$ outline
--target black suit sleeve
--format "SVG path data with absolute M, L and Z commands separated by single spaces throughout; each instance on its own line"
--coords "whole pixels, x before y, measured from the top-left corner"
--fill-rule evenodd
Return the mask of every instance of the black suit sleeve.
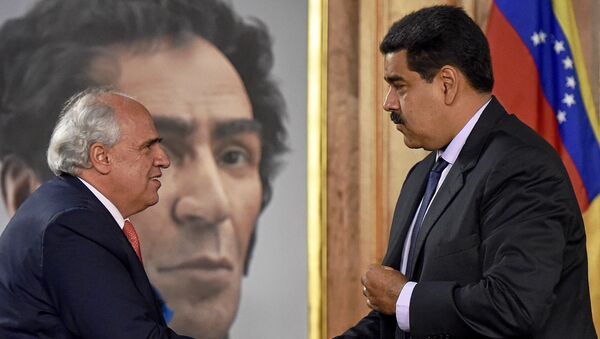
M 130 275 L 128 266 L 103 245 L 80 232 L 63 218 L 56 221 L 47 228 L 44 237 L 43 264 L 43 276 L 48 294 L 56 307 L 56 311 L 69 331 L 78 337 L 96 339 L 109 338 L 116 339 L 147 338 L 188 338 L 177 334 L 151 317 L 152 305 L 142 297 Z
M 343 334 L 334 339 L 369 339 L 390 338 L 394 338 L 397 325 L 395 316 L 390 316 L 382 314 L 376 311 L 371 311 L 368 315 L 361 319 L 358 323 Z
M 355 326 L 351 328 L 340 336 L 335 337 L 335 339 L 372 338 L 380 338 L 380 317 L 379 313 L 375 311 L 371 311 L 368 315 L 361 319 Z
M 479 250 L 482 280 L 464 285 L 454 282 L 419 282 L 412 293 L 410 308 L 411 335 L 417 338 L 432 332 L 443 333 L 459 337 L 527 337 L 536 331 L 536 327 L 545 324 L 556 299 L 554 291 L 561 278 L 561 272 L 586 264 L 584 247 L 585 237 L 583 228 L 570 226 L 581 224 L 579 210 L 565 172 L 555 156 L 529 147 L 524 146 L 507 153 L 504 159 L 499 159 L 481 186 L 479 198 L 481 244 Z M 565 248 L 570 244 L 572 249 Z

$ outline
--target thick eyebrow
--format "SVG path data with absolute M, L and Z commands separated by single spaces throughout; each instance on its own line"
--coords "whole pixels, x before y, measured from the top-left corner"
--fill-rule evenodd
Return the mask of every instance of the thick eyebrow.
M 212 137 L 219 139 L 224 139 L 232 137 L 234 135 L 251 132 L 260 135 L 261 129 L 261 125 L 258 121 L 251 119 L 236 119 L 217 123 L 215 128 L 212 133 Z M 197 127 L 196 125 L 180 118 L 157 116 L 153 118 L 157 128 L 161 134 L 175 134 L 181 136 L 182 139 L 194 133 Z
M 396 75 L 393 75 L 389 76 L 384 76 L 384 80 L 388 83 L 394 83 L 400 81 L 404 81 L 404 78 L 400 76 Z
M 191 123 L 182 119 L 178 118 L 161 116 L 154 116 L 153 119 L 156 126 L 160 133 L 166 133 L 179 135 L 185 137 L 193 134 L 195 130 L 195 126 Z
M 258 121 L 251 119 L 238 119 L 236 120 L 232 120 L 219 123 L 217 125 L 213 132 L 213 137 L 216 139 L 226 139 L 238 134 L 248 133 L 252 133 L 256 134 L 260 136 L 261 132 L 262 126 Z

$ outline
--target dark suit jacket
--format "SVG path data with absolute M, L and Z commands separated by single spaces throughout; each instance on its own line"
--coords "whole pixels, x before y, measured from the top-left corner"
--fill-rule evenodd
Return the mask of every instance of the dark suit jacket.
M 508 115 L 496 99 L 492 97 L 430 206 L 417 239 L 414 278 L 418 283 L 413 292 L 410 305 L 411 338 L 597 338 L 592 323 L 588 286 L 584 226 L 570 181 L 558 155 L 543 139 L 512 115 Z M 388 248 L 383 264 L 399 268 L 405 237 L 425 189 L 428 174 L 436 159 L 433 152 L 412 168 L 403 186 L 395 209 Z M 372 312 L 339 338 L 393 338 L 397 327 L 395 317 Z
M 0 338 L 100 338 L 104 339 L 161 338 L 187 338 L 176 334 L 166 327 L 160 308 L 143 267 L 120 228 L 108 211 L 92 193 L 76 177 L 62 176 L 53 179 L 44 184 L 25 201 L 8 224 L 0 239 Z

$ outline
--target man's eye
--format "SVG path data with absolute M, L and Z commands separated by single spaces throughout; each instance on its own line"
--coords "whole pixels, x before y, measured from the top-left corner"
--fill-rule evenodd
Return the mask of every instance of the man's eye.
M 140 152 L 143 154 L 149 154 L 151 150 L 151 146 L 147 144 L 143 145 L 142 146 L 140 149 Z
M 247 164 L 251 162 L 251 157 L 248 151 L 241 147 L 237 146 L 231 146 L 224 149 L 220 152 L 219 159 L 219 164 L 226 166 L 242 166 Z

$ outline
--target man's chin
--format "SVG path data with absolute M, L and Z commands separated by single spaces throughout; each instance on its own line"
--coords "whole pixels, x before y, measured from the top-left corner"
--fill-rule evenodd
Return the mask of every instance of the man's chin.
M 419 149 L 424 147 L 419 143 L 418 143 L 413 140 L 409 139 L 405 136 L 404 138 L 404 142 L 407 147 L 411 149 Z
M 147 199 L 146 203 L 147 207 L 146 208 L 157 204 L 159 201 L 159 197 L 157 192 Z
M 183 305 L 176 305 L 173 307 L 174 313 L 173 321 L 168 325 L 179 334 L 191 336 L 196 338 L 211 339 L 224 339 L 228 337 L 228 333 L 237 312 L 237 307 L 235 310 L 227 309 L 223 309 L 223 304 L 227 301 L 219 301 L 215 303 L 200 303 L 193 305 L 181 306 Z

